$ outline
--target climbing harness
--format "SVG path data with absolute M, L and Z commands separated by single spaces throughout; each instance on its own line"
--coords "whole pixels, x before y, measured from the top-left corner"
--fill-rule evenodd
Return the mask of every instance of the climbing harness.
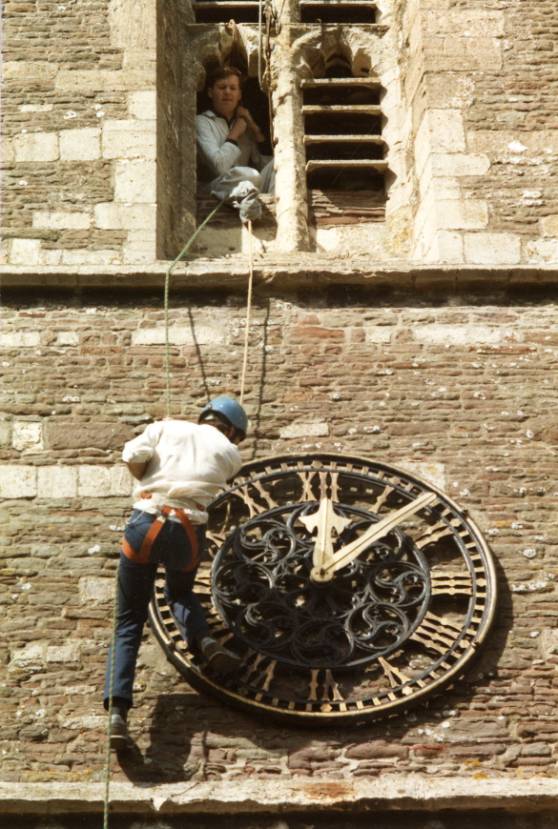
M 192 522 L 183 509 L 165 505 L 157 506 L 156 516 L 145 536 L 139 550 L 135 550 L 124 536 L 121 542 L 122 550 L 126 557 L 138 564 L 147 564 L 150 559 L 150 554 L 153 546 L 168 518 L 174 516 L 179 519 L 189 541 L 192 554 L 192 560 L 182 572 L 190 572 L 198 566 L 200 556 L 198 540 Z M 139 496 L 143 498 L 152 497 L 152 493 L 142 492 Z

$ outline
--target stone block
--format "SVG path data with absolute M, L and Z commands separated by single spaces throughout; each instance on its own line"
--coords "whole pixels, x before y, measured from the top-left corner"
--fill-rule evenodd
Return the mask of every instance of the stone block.
M 437 251 L 437 257 L 439 262 L 444 263 L 463 263 L 464 259 L 464 250 L 462 234 L 450 231 L 438 231 L 435 237 L 435 247 Z
M 558 262 L 558 239 L 543 239 L 525 244 L 525 253 L 526 263 L 548 264 L 556 265 Z
M 13 141 L 13 147 L 16 162 L 45 162 L 58 160 L 59 156 L 59 143 L 58 134 L 54 132 L 36 132 L 32 133 L 25 133 L 14 136 Z
M 329 435 L 329 427 L 328 423 L 321 421 L 314 421 L 310 422 L 292 423 L 280 429 L 280 438 L 299 438 L 320 437 Z
M 491 265 L 519 263 L 521 258 L 521 245 L 520 238 L 512 234 L 504 233 L 467 233 L 464 239 L 466 261 L 472 264 L 482 264 Z
M 104 123 L 102 135 L 102 156 L 107 159 L 128 158 L 135 158 L 156 159 L 156 121 L 116 120 L 108 120 Z
M 40 333 L 37 331 L 15 331 L 11 332 L 0 333 L 0 348 L 12 349 L 29 348 L 40 346 Z
M 55 499 L 76 497 L 77 493 L 77 467 L 71 466 L 52 465 L 38 468 L 38 484 L 37 493 L 38 497 Z
M 94 160 L 100 158 L 101 152 L 101 140 L 100 142 L 101 130 L 98 128 L 82 128 L 65 130 L 60 132 L 60 159 L 70 161 L 85 161 Z
M 444 464 L 436 462 L 425 461 L 421 462 L 404 461 L 402 465 L 407 471 L 432 484 L 444 490 L 447 488 L 447 482 L 446 469 Z
M 47 646 L 47 641 L 29 642 L 24 647 L 15 649 L 13 653 L 9 664 L 10 668 L 23 668 L 36 666 L 39 667 L 45 664 L 46 660 Z
M 69 265 L 98 265 L 119 264 L 121 259 L 120 251 L 108 249 L 90 249 L 84 248 L 82 249 L 76 249 L 64 250 L 62 253 L 62 264 Z
M 132 46 L 136 49 L 150 49 L 156 41 L 156 16 L 154 4 L 148 0 L 113 0 L 109 6 L 108 20 L 110 25 L 110 40 L 112 45 L 127 50 Z
M 62 263 L 62 258 L 63 252 L 59 249 L 42 249 L 40 256 L 40 263 L 43 265 L 58 265 Z
M 78 332 L 74 331 L 59 331 L 56 335 L 56 346 L 75 346 L 79 345 L 80 339 Z
M 432 176 L 458 177 L 465 176 L 483 176 L 488 172 L 491 163 L 489 157 L 484 154 L 442 153 L 432 153 L 430 158 L 432 165 Z
M 133 203 L 156 203 L 156 166 L 154 161 L 134 160 L 123 160 L 115 162 L 114 183 L 114 197 L 116 202 Z
M 95 497 L 104 498 L 112 496 L 130 495 L 132 488 L 132 481 L 130 475 L 125 467 L 120 467 L 92 465 L 81 465 L 78 469 L 78 495 L 85 497 Z
M 28 449 L 34 449 L 38 450 L 43 448 L 42 433 L 42 423 L 31 421 L 14 421 L 13 426 L 13 432 L 12 439 L 14 449 L 21 451 Z
M 558 214 L 546 216 L 541 219 L 541 230 L 543 236 L 558 237 Z
M 143 64 L 137 65 L 127 71 L 95 69 L 86 70 L 61 68 L 55 78 L 54 88 L 57 92 L 74 94 L 77 88 L 82 95 L 95 92 L 105 92 L 110 89 L 111 93 L 124 92 L 135 89 L 144 89 L 155 84 L 155 65 L 144 60 Z
M 55 646 L 51 645 L 46 648 L 45 661 L 48 663 L 76 663 L 80 661 L 80 645 L 79 641 L 70 641 L 60 645 Z
M 117 204 L 113 202 L 100 203 L 95 206 L 95 225 L 100 229 L 148 230 L 154 230 L 156 225 L 156 204 Z
M 112 600 L 114 593 L 114 579 L 110 578 L 86 577 L 79 578 L 79 595 L 83 603 L 88 603 L 92 601 L 104 602 Z
M 41 242 L 39 239 L 15 238 L 11 240 L 9 251 L 9 262 L 14 265 L 30 266 L 40 264 L 41 258 Z
M 458 110 L 454 109 L 435 109 L 426 111 L 415 139 L 416 153 L 421 145 L 427 147 L 433 152 L 442 152 L 459 153 L 465 151 L 465 138 L 462 113 Z
M 27 465 L 5 464 L 0 464 L 0 497 L 8 499 L 31 498 L 37 496 L 37 471 L 36 467 Z
M 119 449 L 126 440 L 130 439 L 130 428 L 124 424 L 104 421 L 95 421 L 88 423 L 83 423 L 79 430 L 72 429 L 70 423 L 47 423 L 45 430 L 45 441 L 49 449 L 54 450 L 95 448 L 100 449 Z
M 89 229 L 91 222 L 90 214 L 83 212 L 71 211 L 34 211 L 32 219 L 32 224 L 33 228 L 50 229 Z
M 129 232 L 126 244 L 123 247 L 123 262 L 129 264 L 151 262 L 156 259 L 156 236 L 154 231 L 138 231 L 134 230 Z
M 128 108 L 131 116 L 139 120 L 149 120 L 153 121 L 156 119 L 157 99 L 156 90 L 141 90 L 130 93 L 128 97 Z
M 373 343 L 386 343 L 391 342 L 395 329 L 391 326 L 368 326 L 364 328 L 365 338 L 366 342 Z
M 541 631 L 541 635 L 538 640 L 538 646 L 540 654 L 545 660 L 558 656 L 558 629 L 552 628 L 545 628 Z
M 438 346 L 442 345 L 453 346 L 460 346 L 495 345 L 512 336 L 508 328 L 476 324 L 460 324 L 428 323 L 414 326 L 411 331 L 413 339 L 420 343 Z M 513 338 L 518 338 L 518 334 L 513 334 Z
M 436 219 L 439 229 L 452 230 L 485 228 L 488 223 L 488 207 L 486 201 L 469 199 L 465 201 L 447 200 L 440 200 L 436 202 L 437 215 Z
M 224 322 L 213 325 L 196 325 L 194 330 L 191 326 L 169 326 L 169 340 L 172 345 L 199 345 L 222 344 L 228 342 L 228 330 Z M 161 345 L 165 343 L 165 330 L 162 326 L 155 328 L 143 328 L 133 332 L 131 341 L 133 346 L 152 345 Z
M 15 81 L 22 82 L 27 86 L 32 83 L 43 82 L 51 82 L 55 77 L 58 71 L 58 64 L 53 61 L 34 61 L 18 60 L 4 62 L 2 72 L 4 82 L 9 81 Z
M 12 423 L 7 420 L 0 420 L 0 447 L 7 447 L 12 445 Z

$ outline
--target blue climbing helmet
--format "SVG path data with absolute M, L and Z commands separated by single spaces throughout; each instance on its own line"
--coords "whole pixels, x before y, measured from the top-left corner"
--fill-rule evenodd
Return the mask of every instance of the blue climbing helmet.
M 207 403 L 203 408 L 199 417 L 199 422 L 205 420 L 207 416 L 213 413 L 223 418 L 230 424 L 240 433 L 242 437 L 246 436 L 248 428 L 248 419 L 245 411 L 241 405 L 233 398 L 227 395 L 220 395 Z

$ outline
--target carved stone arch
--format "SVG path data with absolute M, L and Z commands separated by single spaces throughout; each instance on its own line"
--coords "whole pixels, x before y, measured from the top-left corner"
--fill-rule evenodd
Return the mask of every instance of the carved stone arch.
M 325 30 L 318 33 L 309 33 L 298 39 L 295 44 L 300 79 L 326 77 L 327 70 L 336 60 L 346 62 L 348 69 L 347 76 L 364 77 L 376 74 L 376 68 L 373 62 L 373 54 L 369 44 L 362 42 L 357 38 L 353 37 L 351 31 L 331 30 Z

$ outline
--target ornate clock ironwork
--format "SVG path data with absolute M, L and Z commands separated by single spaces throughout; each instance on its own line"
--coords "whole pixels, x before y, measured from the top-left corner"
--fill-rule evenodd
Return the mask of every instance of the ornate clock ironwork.
M 359 721 L 393 713 L 432 694 L 458 678 L 488 632 L 494 613 L 496 594 L 495 570 L 489 550 L 474 522 L 451 499 L 429 484 L 395 467 L 356 457 L 321 454 L 277 457 L 245 465 L 231 487 L 212 503 L 208 531 L 208 556 L 197 572 L 195 590 L 206 611 L 213 635 L 242 658 L 242 670 L 227 680 L 212 674 L 208 666 L 187 648 L 164 597 L 164 582 L 157 579 L 150 615 L 152 626 L 168 657 L 193 686 L 216 694 L 229 702 L 283 718 L 314 723 L 347 720 Z

